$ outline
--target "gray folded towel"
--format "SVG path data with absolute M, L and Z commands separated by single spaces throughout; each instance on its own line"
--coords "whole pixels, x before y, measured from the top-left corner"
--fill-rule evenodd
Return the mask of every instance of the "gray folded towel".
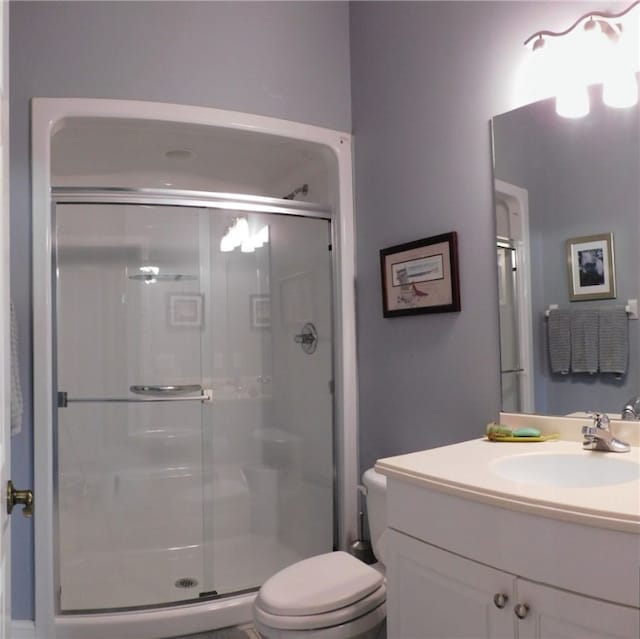
M 549 312 L 547 325 L 550 365 L 552 373 L 558 373 L 565 375 L 569 373 L 571 360 L 571 335 L 570 326 L 571 314 L 569 310 L 555 309 L 551 309 Z
M 603 373 L 612 373 L 618 376 L 622 376 L 626 374 L 628 362 L 629 345 L 628 330 L 628 318 L 624 307 L 615 307 L 607 309 L 600 310 L 599 315 L 599 370 Z
M 574 373 L 586 373 L 595 374 L 598 370 L 598 336 L 599 312 L 597 309 L 571 310 L 571 371 Z

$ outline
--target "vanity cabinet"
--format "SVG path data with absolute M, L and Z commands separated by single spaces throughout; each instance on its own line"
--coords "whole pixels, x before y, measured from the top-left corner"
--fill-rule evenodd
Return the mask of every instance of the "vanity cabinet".
M 516 582 L 517 601 L 526 602 L 529 608 L 528 613 L 524 619 L 518 621 L 518 639 L 598 639 L 613 638 L 638 639 L 640 635 L 640 610 L 607 602 L 518 578 Z
M 395 530 L 388 530 L 387 544 L 388 616 L 388 639 L 595 639 L 616 638 L 637 639 L 640 635 L 640 609 L 623 606 L 533 582 L 447 551 Z
M 425 639 L 429 638 L 448 639 L 502 639 L 513 638 L 515 629 L 514 617 L 509 612 L 514 581 L 511 575 L 463 558 L 392 530 L 387 530 L 387 639 Z M 493 603 L 494 594 L 504 594 L 510 597 L 503 608 L 499 608 Z

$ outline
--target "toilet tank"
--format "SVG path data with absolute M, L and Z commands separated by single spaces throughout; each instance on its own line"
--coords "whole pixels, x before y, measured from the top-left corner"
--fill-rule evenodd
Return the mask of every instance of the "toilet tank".
M 385 564 L 385 557 L 384 538 L 387 525 L 386 506 L 386 477 L 371 468 L 363 473 L 363 483 L 366 488 L 367 513 L 372 547 L 374 553 L 379 562 Z

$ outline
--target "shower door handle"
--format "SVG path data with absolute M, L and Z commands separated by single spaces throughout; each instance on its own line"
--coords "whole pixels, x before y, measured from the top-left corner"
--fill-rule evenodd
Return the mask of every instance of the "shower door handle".
M 181 396 L 198 392 L 202 394 L 202 386 L 198 384 L 187 384 L 183 385 L 134 385 L 130 386 L 130 390 L 132 393 L 157 397 L 162 396 Z
M 169 402 L 176 402 L 199 401 L 199 402 L 212 401 L 214 392 L 210 389 L 201 389 L 201 394 L 190 396 L 155 396 L 144 399 L 142 398 L 118 397 L 92 397 L 78 398 L 68 397 L 68 393 L 64 391 L 59 391 L 57 395 L 57 404 L 58 408 L 65 408 L 72 403 L 146 403 Z

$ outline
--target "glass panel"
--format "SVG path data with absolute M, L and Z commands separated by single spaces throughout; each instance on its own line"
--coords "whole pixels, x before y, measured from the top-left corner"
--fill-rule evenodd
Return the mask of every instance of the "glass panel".
M 111 403 L 113 399 L 146 400 L 150 396 L 131 393 L 130 386 L 202 384 L 201 335 L 203 321 L 200 282 L 199 211 L 166 207 L 115 205 L 68 205 L 56 207 L 57 275 L 57 387 L 68 394 L 69 406 L 58 410 L 58 490 L 59 568 L 62 610 L 112 608 L 153 604 L 197 597 L 202 579 L 202 529 L 201 402 Z M 77 403 L 73 400 L 92 398 L 97 402 Z
M 328 221 L 290 216 L 243 214 L 254 237 L 260 233 L 269 240 L 252 252 L 220 251 L 221 241 L 233 220 L 226 215 L 210 218 L 211 276 L 208 315 L 212 323 L 210 356 L 204 359 L 205 375 L 210 375 L 214 401 L 204 407 L 203 447 L 204 466 L 213 470 L 205 489 L 205 591 L 223 594 L 261 585 L 266 578 L 293 561 L 332 549 L 334 533 L 332 399 L 329 382 L 332 378 L 331 258 Z M 296 340 L 307 323 L 314 323 L 319 338 L 315 350 L 307 354 Z

